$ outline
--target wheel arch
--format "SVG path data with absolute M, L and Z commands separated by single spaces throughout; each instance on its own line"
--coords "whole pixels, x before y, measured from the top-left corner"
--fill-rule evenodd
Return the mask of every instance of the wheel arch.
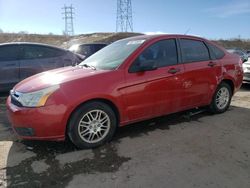
M 93 98 L 95 99 L 91 99 L 83 102 L 76 106 L 71 112 L 67 120 L 66 128 L 65 130 L 65 134 L 66 138 L 68 136 L 67 134 L 69 127 L 69 123 L 71 118 L 74 113 L 78 109 L 82 106 L 88 103 L 93 102 L 101 102 L 106 104 L 114 111 L 116 118 L 117 122 L 117 126 L 119 126 L 120 120 L 120 113 L 117 106 L 110 100 L 103 98 Z
M 233 81 L 230 79 L 224 79 L 220 82 L 225 82 L 226 83 L 230 86 L 232 93 L 233 95 L 235 90 L 235 85 Z

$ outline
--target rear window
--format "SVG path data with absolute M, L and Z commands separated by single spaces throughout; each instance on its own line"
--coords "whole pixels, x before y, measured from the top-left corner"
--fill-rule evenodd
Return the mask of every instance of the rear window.
M 220 49 L 214 45 L 210 44 L 208 44 L 208 46 L 210 50 L 210 51 L 213 55 L 214 57 L 215 55 L 215 59 L 220 59 L 224 57 L 225 53 Z
M 206 61 L 210 59 L 209 54 L 209 52 L 205 44 L 201 41 L 194 40 L 188 39 L 181 39 L 180 42 L 181 48 L 181 52 L 183 60 L 184 63 L 195 62 L 202 61 Z

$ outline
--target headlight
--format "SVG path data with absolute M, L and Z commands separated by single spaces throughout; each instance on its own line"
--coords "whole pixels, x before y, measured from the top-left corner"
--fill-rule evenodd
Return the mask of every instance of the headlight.
M 44 106 L 46 102 L 50 95 L 56 91 L 60 86 L 58 85 L 57 85 L 37 91 L 29 93 L 20 93 L 20 97 L 19 95 L 18 100 L 24 107 L 39 107 Z

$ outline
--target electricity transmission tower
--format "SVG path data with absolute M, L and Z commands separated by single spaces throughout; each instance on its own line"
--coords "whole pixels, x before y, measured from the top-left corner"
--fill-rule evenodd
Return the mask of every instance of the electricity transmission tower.
M 132 5 L 131 0 L 117 0 L 117 11 L 116 28 L 116 32 L 126 32 L 130 31 L 133 32 L 133 26 L 132 9 Z
M 73 13 L 74 9 L 72 5 L 68 6 L 64 5 L 62 14 L 64 15 L 63 19 L 65 20 L 65 28 L 64 33 L 69 36 L 73 36 L 74 34 L 74 29 L 73 22 L 74 16 L 73 18 L 74 12 Z

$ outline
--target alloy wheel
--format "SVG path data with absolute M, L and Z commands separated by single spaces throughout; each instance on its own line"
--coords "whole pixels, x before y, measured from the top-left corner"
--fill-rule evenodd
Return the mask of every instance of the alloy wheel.
M 96 143 L 100 141 L 105 138 L 109 131 L 111 123 L 110 119 L 106 112 L 105 112 L 102 110 L 92 110 L 83 115 L 83 116 L 79 123 L 78 128 L 78 133 L 81 139 L 86 142 L 89 143 Z
M 218 109 L 222 110 L 227 107 L 229 100 L 230 102 L 230 93 L 228 89 L 229 88 L 223 87 L 217 92 L 216 99 L 216 105 Z

